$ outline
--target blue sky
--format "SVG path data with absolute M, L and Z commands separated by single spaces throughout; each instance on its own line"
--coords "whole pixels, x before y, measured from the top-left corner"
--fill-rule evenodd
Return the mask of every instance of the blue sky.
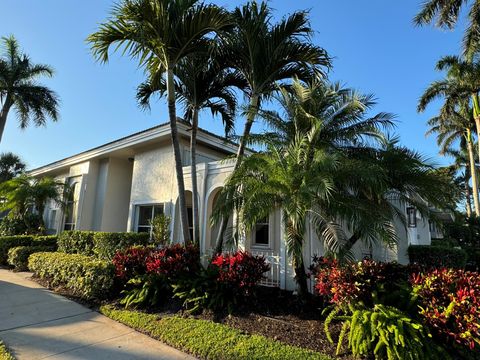
M 19 129 L 14 112 L 10 114 L 0 149 L 17 153 L 33 168 L 167 121 L 167 108 L 163 101 L 157 102 L 150 112 L 144 112 L 137 107 L 135 100 L 136 87 L 144 77 L 135 62 L 125 57 L 113 56 L 108 64 L 102 65 L 94 62 L 85 39 L 109 14 L 113 1 L 99 0 L 67 1 L 63 0 L 1 0 L 0 36 L 14 34 L 34 62 L 51 64 L 56 70 L 55 78 L 42 81 L 58 93 L 61 99 L 61 120 L 57 123 L 50 123 L 44 128 L 31 127 L 23 131 Z M 314 42 L 323 47 L 334 57 L 334 68 L 330 75 L 331 79 L 367 93 L 374 93 L 379 101 L 375 110 L 395 113 L 398 117 L 397 133 L 402 143 L 432 158 L 438 163 L 446 163 L 446 159 L 437 156 L 437 148 L 434 137 L 425 138 L 426 120 L 435 113 L 435 105 L 422 114 L 415 113 L 417 100 L 427 85 L 442 75 L 433 69 L 440 56 L 459 53 L 463 27 L 451 32 L 430 27 L 415 28 L 411 21 L 419 8 L 420 0 L 393 1 L 377 0 L 360 1 L 346 0 L 327 1 L 311 0 L 286 1 L 272 0 L 270 4 L 278 17 L 299 9 L 310 9 L 312 26 L 316 32 Z M 199 119 L 202 127 L 221 134 L 220 121 L 205 114 Z M 217 4 L 230 8 L 244 2 L 235 0 L 215 0 Z M 241 130 L 243 123 L 239 118 L 237 132 Z

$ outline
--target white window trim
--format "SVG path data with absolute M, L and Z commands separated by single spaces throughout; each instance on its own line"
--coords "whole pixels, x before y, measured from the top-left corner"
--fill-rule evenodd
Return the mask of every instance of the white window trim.
M 134 217 L 133 228 L 133 232 L 137 232 L 138 234 L 139 220 L 139 209 L 141 206 L 150 207 L 151 205 L 152 209 L 156 206 L 162 206 L 163 208 L 163 214 L 166 214 L 166 203 L 162 202 L 139 202 L 133 204 Z M 150 229 L 149 233 L 151 238 L 152 236 L 152 226 L 141 225 L 143 226 L 141 227 L 149 227 Z M 150 219 L 153 219 L 153 210 L 152 213 L 152 218 Z
M 251 249 L 266 250 L 272 250 L 273 248 L 273 234 L 272 232 L 274 220 L 274 213 L 271 213 L 268 217 L 268 244 L 259 244 L 255 243 L 256 233 L 255 229 L 252 229 L 250 237 L 251 241 Z

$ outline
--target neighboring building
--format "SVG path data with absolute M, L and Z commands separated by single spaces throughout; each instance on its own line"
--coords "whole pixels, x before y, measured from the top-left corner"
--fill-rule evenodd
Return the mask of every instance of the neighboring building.
M 149 222 L 156 214 L 163 213 L 171 217 L 172 241 L 183 242 L 177 206 L 178 195 L 169 124 L 163 124 L 30 171 L 31 175 L 36 177 L 49 176 L 70 184 L 73 189 L 65 212 L 52 202 L 46 208 L 44 216 L 46 225 L 51 234 L 73 229 L 112 232 L 135 231 L 151 231 Z M 201 254 L 211 254 L 218 230 L 209 226 L 209 220 L 218 195 L 233 167 L 232 161 L 224 160 L 236 153 L 237 145 L 203 130 L 198 130 L 197 161 L 201 246 Z M 293 272 L 284 245 L 280 211 L 276 211 L 257 225 L 256 229 L 239 241 L 239 247 L 266 256 L 272 266 L 267 283 L 290 289 L 294 287 Z M 398 203 L 408 220 L 408 226 L 396 224 L 400 241 L 394 250 L 380 245 L 370 249 L 359 244 L 353 249 L 357 258 L 369 257 L 384 261 L 408 262 L 407 251 L 408 244 L 430 244 L 432 226 L 415 209 Z M 189 144 L 189 125 L 179 121 L 178 126 L 185 181 L 188 213 L 190 219 L 192 201 Z M 323 243 L 319 241 L 313 228 L 308 227 L 304 255 L 307 262 L 314 255 L 324 254 Z

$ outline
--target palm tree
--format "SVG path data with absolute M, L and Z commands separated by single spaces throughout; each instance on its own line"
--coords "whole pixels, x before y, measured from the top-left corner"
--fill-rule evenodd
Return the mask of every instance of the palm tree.
M 0 183 L 4 182 L 13 178 L 19 175 L 25 171 L 26 166 L 18 155 L 16 155 L 10 152 L 5 152 L 0 154 Z
M 468 25 L 465 31 L 463 41 L 463 50 L 468 59 L 471 59 L 479 47 L 480 37 L 480 0 L 474 0 L 469 1 L 465 0 L 461 1 L 455 0 L 425 0 L 419 13 L 415 17 L 413 22 L 417 25 L 424 25 L 434 22 L 437 27 L 452 29 L 457 23 L 462 7 L 469 5 L 468 18 Z
M 419 101 L 417 109 L 420 112 L 424 111 L 429 103 L 438 97 L 443 97 L 445 101 L 442 112 L 448 116 L 453 116 L 457 118 L 463 118 L 462 122 L 465 124 L 470 124 L 469 118 L 472 117 L 475 125 L 476 135 L 480 134 L 480 104 L 478 96 L 480 89 L 480 62 L 477 60 L 470 62 L 465 61 L 455 56 L 446 56 L 441 59 L 436 66 L 438 70 L 447 70 L 447 75 L 445 79 L 433 82 L 425 91 Z M 478 191 L 475 185 L 473 187 L 473 194 L 476 216 L 480 215 L 479 206 Z M 467 147 L 473 146 L 472 131 L 470 125 L 466 126 L 464 131 L 467 138 Z M 478 184 L 476 177 L 476 172 L 471 172 L 472 180 Z M 470 158 L 470 168 L 474 169 L 474 160 Z M 460 105 L 461 113 L 455 111 Z M 474 154 L 473 149 L 468 154 Z M 478 145 L 480 150 L 480 143 Z M 480 151 L 478 153 L 480 157 Z
M 1 204 L 0 211 L 10 211 L 11 216 L 24 217 L 34 208 L 42 219 L 45 209 L 46 203 L 49 199 L 63 206 L 63 201 L 65 189 L 65 184 L 49 177 L 41 178 L 33 178 L 24 174 L 0 184 L 0 195 L 4 201 Z M 40 222 L 43 224 L 43 220 Z
M 358 150 L 368 142 L 384 139 L 379 129 L 392 126 L 392 115 L 381 113 L 371 118 L 365 118 L 365 114 L 374 104 L 372 96 L 364 96 L 348 89 L 341 89 L 338 84 L 330 85 L 322 81 L 305 86 L 295 79 L 289 90 L 281 89 L 277 99 L 283 110 L 284 114 L 271 111 L 261 111 L 260 114 L 274 131 L 261 136 L 252 135 L 251 139 L 264 144 L 268 150 L 245 158 L 227 182 L 214 214 L 214 219 L 237 210 L 241 214 L 240 219 L 249 230 L 261 219 L 267 217 L 275 208 L 281 208 L 286 231 L 285 239 L 288 251 L 293 259 L 299 295 L 307 294 L 306 276 L 302 251 L 307 222 L 312 222 L 318 225 L 319 233 L 329 242 L 338 237 L 340 226 L 335 220 L 335 215 L 325 211 L 333 206 L 340 168 L 344 168 L 343 155 L 354 148 Z M 356 169 L 357 176 L 361 169 Z M 352 177 L 351 171 L 346 176 Z
M 475 160 L 474 141 L 473 136 L 475 124 L 470 107 L 464 101 L 459 109 L 452 109 L 444 108 L 439 115 L 434 117 L 429 120 L 428 124 L 431 128 L 426 134 L 437 133 L 437 142 L 440 147 L 440 155 L 451 154 L 451 145 L 458 141 L 460 142 L 461 148 L 465 148 L 468 158 L 468 167 L 467 172 L 472 179 L 472 192 L 474 203 L 475 212 L 476 216 L 480 216 L 480 206 L 478 189 L 477 172 L 468 170 L 475 169 Z
M 308 13 L 304 11 L 296 12 L 276 23 L 272 23 L 272 13 L 266 2 L 259 3 L 252 1 L 244 5 L 236 8 L 232 14 L 235 21 L 235 29 L 224 36 L 218 50 L 220 56 L 244 81 L 246 85 L 243 90 L 247 101 L 246 119 L 243 132 L 238 149 L 234 169 L 238 167 L 242 161 L 252 126 L 262 103 L 269 99 L 277 90 L 279 84 L 296 77 L 303 81 L 309 81 L 313 78 L 323 75 L 322 67 L 331 67 L 330 59 L 325 50 L 310 43 L 310 37 L 313 32 L 309 24 Z M 221 252 L 223 247 L 223 238 L 228 222 L 228 215 L 221 220 L 217 239 L 216 252 Z
M 233 128 L 237 102 L 232 87 L 242 87 L 241 79 L 229 70 L 219 64 L 207 54 L 197 54 L 185 58 L 180 61 L 175 71 L 176 81 L 175 87 L 177 96 L 184 108 L 184 117 L 192 126 L 190 140 L 191 170 L 192 187 L 193 239 L 194 243 L 199 244 L 199 211 L 196 163 L 196 148 L 199 114 L 202 110 L 210 110 L 213 116 L 219 114 L 223 122 L 226 136 L 230 134 Z M 164 93 L 166 89 L 165 82 L 158 78 L 155 74 L 151 74 L 150 79 L 138 87 L 137 98 L 142 107 L 149 107 L 150 98 L 155 92 Z
M 47 65 L 39 64 L 33 64 L 28 56 L 21 53 L 18 43 L 14 37 L 1 37 L 2 49 L 0 56 L 0 142 L 3 135 L 9 111 L 13 108 L 17 111 L 20 128 L 25 129 L 32 121 L 35 126 L 45 126 L 48 116 L 54 121 L 58 121 L 58 97 L 53 91 L 46 87 L 38 84 L 38 78 L 44 76 L 49 77 L 53 76 L 53 69 Z
M 172 141 L 179 198 L 179 210 L 184 241 L 189 243 L 190 239 L 185 197 L 185 190 L 176 120 L 176 101 L 174 81 L 174 74 L 179 63 L 185 57 L 205 50 L 206 37 L 231 25 L 231 19 L 227 12 L 214 5 L 205 5 L 197 0 L 125 0 L 113 8 L 111 18 L 105 23 L 101 25 L 99 30 L 88 37 L 88 41 L 92 44 L 92 50 L 95 57 L 102 62 L 107 62 L 109 57 L 109 50 L 112 45 L 117 45 L 115 49 L 124 48 L 123 52 L 139 60 L 140 64 L 147 67 L 149 73 L 160 77 L 163 73 L 166 77 L 167 98 Z

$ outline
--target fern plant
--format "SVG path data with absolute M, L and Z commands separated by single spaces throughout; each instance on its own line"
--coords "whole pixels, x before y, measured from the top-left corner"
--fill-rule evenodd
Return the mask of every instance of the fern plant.
M 348 338 L 348 345 L 353 356 L 372 356 L 376 359 L 401 360 L 424 360 L 449 359 L 449 355 L 432 341 L 432 337 L 427 328 L 396 308 L 378 304 L 371 308 L 360 307 L 356 308 L 352 305 L 342 311 L 340 307 L 332 307 L 325 309 L 328 314 L 325 323 L 325 332 L 330 342 L 334 343 L 329 327 L 332 321 L 339 321 L 343 322 L 337 342 L 337 355 L 341 353 L 344 340 Z

